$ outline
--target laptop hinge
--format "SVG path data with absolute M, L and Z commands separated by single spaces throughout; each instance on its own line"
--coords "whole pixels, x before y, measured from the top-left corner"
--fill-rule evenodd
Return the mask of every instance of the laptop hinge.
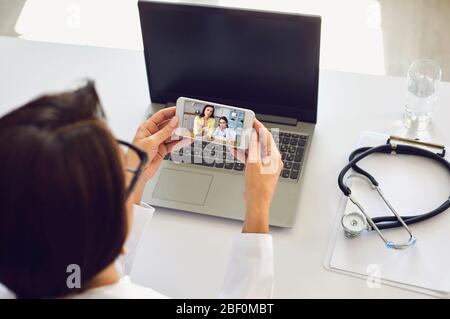
M 256 116 L 260 121 L 281 124 L 296 126 L 298 122 L 298 119 L 296 118 L 286 117 L 278 116 L 263 114 L 256 114 Z

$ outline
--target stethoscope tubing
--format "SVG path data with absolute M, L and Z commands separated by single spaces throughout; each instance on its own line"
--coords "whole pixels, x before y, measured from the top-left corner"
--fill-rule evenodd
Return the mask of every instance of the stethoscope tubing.
M 374 187 L 378 187 L 379 185 L 378 181 L 370 174 L 358 166 L 357 163 L 364 158 L 374 153 L 381 153 L 388 154 L 392 153 L 425 157 L 436 161 L 445 167 L 450 173 L 450 163 L 441 156 L 432 152 L 428 151 L 424 149 L 407 145 L 399 145 L 383 144 L 383 145 L 372 147 L 362 147 L 355 150 L 349 155 L 349 162 L 341 171 L 338 178 L 338 183 L 339 187 L 345 196 L 350 196 L 351 190 L 344 182 L 344 178 L 347 172 L 351 169 L 367 178 Z M 412 216 L 401 216 L 404 222 L 408 225 L 420 222 L 426 220 L 439 214 L 450 208 L 450 196 L 445 202 L 435 209 L 429 212 Z M 372 220 L 380 230 L 392 228 L 401 227 L 402 225 L 395 216 L 381 216 L 372 218 Z

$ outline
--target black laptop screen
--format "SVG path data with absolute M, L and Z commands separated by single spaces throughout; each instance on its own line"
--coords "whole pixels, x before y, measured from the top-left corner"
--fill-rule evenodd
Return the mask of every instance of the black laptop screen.
M 297 118 L 302 121 L 316 123 L 319 67 L 320 27 L 321 17 L 251 11 L 183 4 L 148 2 L 141 1 L 139 5 L 147 72 L 152 102 L 157 103 L 175 102 L 179 96 L 184 96 L 251 109 L 256 113 Z

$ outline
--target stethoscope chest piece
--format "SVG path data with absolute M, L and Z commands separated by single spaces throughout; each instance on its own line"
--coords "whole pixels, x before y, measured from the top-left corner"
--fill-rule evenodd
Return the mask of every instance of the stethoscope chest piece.
M 341 223 L 343 227 L 345 236 L 348 238 L 353 238 L 359 235 L 365 230 L 369 229 L 369 226 L 365 217 L 361 212 L 356 211 L 348 212 L 342 216 Z

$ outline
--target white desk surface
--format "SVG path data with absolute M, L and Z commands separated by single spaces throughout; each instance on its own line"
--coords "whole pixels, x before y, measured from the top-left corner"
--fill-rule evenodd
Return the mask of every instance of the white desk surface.
M 329 242 L 341 195 L 336 183 L 338 173 L 345 163 L 349 152 L 356 146 L 360 132 L 366 130 L 387 133 L 398 133 L 401 129 L 402 106 L 407 82 L 402 78 L 375 76 L 321 70 L 319 96 L 318 121 L 305 174 L 297 219 L 293 229 L 273 229 L 275 265 L 275 298 L 417 298 L 425 295 L 383 285 L 379 288 L 367 288 L 366 281 L 325 270 L 322 264 Z M 67 88 L 78 80 L 87 77 L 94 79 L 114 133 L 120 138 L 131 139 L 150 102 L 143 52 L 133 51 L 43 43 L 0 37 L 0 115 L 42 93 Z M 241 222 L 159 208 L 143 237 L 143 244 L 137 256 L 132 278 L 138 283 L 149 286 L 169 296 L 177 298 L 204 298 L 215 297 L 220 289 L 228 260 L 231 240 L 241 229 Z M 450 146 L 450 83 L 441 83 L 439 100 L 440 108 L 434 118 L 430 133 L 431 139 Z

